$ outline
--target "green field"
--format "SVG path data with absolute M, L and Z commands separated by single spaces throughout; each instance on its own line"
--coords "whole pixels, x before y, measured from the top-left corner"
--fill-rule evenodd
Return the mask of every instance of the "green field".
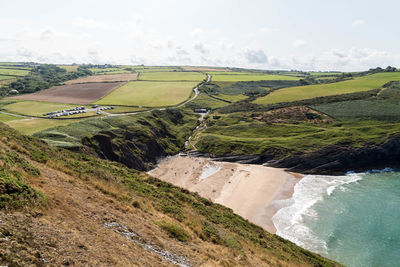
M 31 101 L 12 101 L 15 103 L 6 104 L 11 101 L 1 101 L 0 100 L 0 104 L 4 104 L 0 107 L 3 111 L 15 114 L 25 115 L 29 116 L 42 117 L 45 113 L 57 111 L 60 111 L 64 109 L 70 109 L 76 107 L 77 105 L 64 104 L 47 102 Z M 93 112 L 89 112 L 87 113 L 77 114 L 66 117 L 65 118 L 87 117 L 96 114 Z
M 95 103 L 97 104 L 112 105 L 145 106 L 169 106 L 176 105 L 188 99 L 192 92 L 192 90 L 199 82 L 161 82 L 153 81 L 155 82 L 141 81 L 132 81 L 116 89 L 100 100 Z
M 71 72 L 79 70 L 78 69 L 79 65 L 59 65 L 57 66 L 64 69 L 68 72 Z
M 212 81 L 215 82 L 222 82 L 220 81 L 227 82 L 248 81 L 252 81 L 273 80 L 297 80 L 301 79 L 299 78 L 300 77 L 269 74 L 246 73 L 239 73 L 223 72 L 225 73 L 219 72 L 212 72 Z
M 23 76 L 27 75 L 30 71 L 30 70 L 11 69 L 0 68 L 0 75 L 15 76 Z
M 321 84 L 285 88 L 277 90 L 264 97 L 258 98 L 253 102 L 257 104 L 271 104 L 283 102 L 289 102 L 326 96 L 335 95 L 365 91 L 378 88 L 390 81 L 400 81 L 400 72 L 390 72 L 388 73 L 380 73 L 369 75 L 335 83 Z
M 14 76 L 4 76 L 6 75 L 2 76 L 4 75 L 0 75 L 0 82 L 2 80 L 6 80 L 13 79 L 16 77 Z
M 158 67 L 154 66 L 154 67 L 147 66 L 141 67 L 143 66 L 135 66 L 131 68 L 135 70 L 135 71 L 143 73 L 146 72 L 169 72 L 182 71 L 182 68 L 178 67 Z
M 309 73 L 313 76 L 335 76 L 340 75 L 343 73 L 339 72 L 311 72 Z
M 242 94 L 231 95 L 225 94 L 217 94 L 219 95 L 215 95 L 215 97 L 232 102 L 234 102 L 246 99 L 247 98 L 249 97 Z
M 202 93 L 200 93 L 198 97 L 193 101 L 187 104 L 186 107 L 194 109 L 195 108 L 203 108 L 212 109 L 219 108 L 224 106 L 229 105 L 229 103 L 213 98 L 206 94 Z
M 6 122 L 9 126 L 24 134 L 31 135 L 35 133 L 46 129 L 49 128 L 66 125 L 76 122 L 80 121 L 78 120 L 67 120 L 45 119 L 24 119 L 22 120 L 14 120 Z
M 23 119 L 22 117 L 14 116 L 7 114 L 0 113 L 0 122 L 1 122 L 5 123 L 10 121 Z
M 90 68 L 89 70 L 94 74 L 116 74 L 131 73 L 131 71 L 125 70 L 122 68 Z
M 312 106 L 313 109 L 317 110 L 326 114 L 332 117 L 342 119 L 349 120 L 372 119 L 381 120 L 396 121 L 400 121 L 400 104 L 398 101 L 386 100 L 355 100 L 351 101 L 347 101 L 331 103 L 316 105 Z
M 196 72 L 148 72 L 144 73 L 140 73 L 139 80 L 154 81 L 195 81 L 199 82 L 206 78 L 204 74 Z

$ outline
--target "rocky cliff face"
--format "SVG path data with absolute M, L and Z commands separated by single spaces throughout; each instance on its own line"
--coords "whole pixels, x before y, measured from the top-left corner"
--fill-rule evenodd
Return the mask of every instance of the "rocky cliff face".
M 176 110 L 173 111 L 156 113 L 145 120 L 140 120 L 128 128 L 103 131 L 91 136 L 83 137 L 82 144 L 101 158 L 119 162 L 131 168 L 143 171 L 151 169 L 158 159 L 177 153 L 184 148 L 184 143 L 187 137 L 191 134 L 191 130 L 195 127 L 195 121 L 187 122 L 180 111 Z
M 360 171 L 369 170 L 374 168 L 395 167 L 399 165 L 400 161 L 400 136 L 396 136 L 384 141 L 379 144 L 370 144 L 360 148 L 354 148 L 347 144 L 339 144 L 319 149 L 310 153 L 288 157 L 277 161 L 269 162 L 269 165 L 275 167 L 286 168 L 291 171 L 310 174 L 342 174 L 349 170 Z

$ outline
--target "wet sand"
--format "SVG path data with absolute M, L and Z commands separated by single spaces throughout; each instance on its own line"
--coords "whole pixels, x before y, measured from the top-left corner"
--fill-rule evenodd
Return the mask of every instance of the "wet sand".
M 273 168 L 260 165 L 220 162 L 212 161 L 211 159 L 185 156 L 174 156 L 166 159 L 159 163 L 157 167 L 149 172 L 150 175 L 197 193 L 201 196 L 230 208 L 236 213 L 272 233 L 277 232 L 272 221 L 272 217 L 278 210 L 284 206 L 286 202 L 281 200 L 291 198 L 295 184 L 301 179 L 302 175 L 287 172 L 281 169 Z

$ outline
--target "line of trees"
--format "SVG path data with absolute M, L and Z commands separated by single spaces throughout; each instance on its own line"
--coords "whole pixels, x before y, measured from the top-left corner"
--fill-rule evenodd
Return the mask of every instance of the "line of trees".
M 59 85 L 63 82 L 81 77 L 87 76 L 92 74 L 87 66 L 80 66 L 76 71 L 72 72 L 68 72 L 63 68 L 50 64 L 44 64 L 35 67 L 28 75 L 17 80 L 2 88 L 1 94 L 4 95 L 10 91 L 17 92 L 20 94 L 31 93 L 46 89 L 56 85 Z

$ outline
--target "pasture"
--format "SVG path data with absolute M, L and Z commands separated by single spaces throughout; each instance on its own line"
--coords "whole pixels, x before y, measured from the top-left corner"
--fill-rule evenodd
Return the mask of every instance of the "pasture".
M 14 76 L 0 75 L 0 81 L 13 79 L 16 77 Z
M 78 70 L 79 65 L 59 65 L 57 66 L 64 69 L 68 72 L 73 72 Z
M 56 103 L 47 102 L 31 101 L 15 101 L 17 102 L 7 104 L 2 106 L 1 109 L 9 113 L 22 115 L 38 117 L 42 117 L 46 113 L 57 111 L 60 111 L 66 109 L 71 109 L 77 106 L 76 105 L 72 105 Z M 95 115 L 95 112 L 87 112 L 89 113 L 84 113 L 72 115 L 64 118 L 69 118 L 86 117 Z
M 135 80 L 137 79 L 137 73 L 124 73 L 122 74 L 110 74 L 96 75 L 78 78 L 78 79 L 66 81 L 64 84 L 70 85 L 71 84 L 93 83 L 104 82 L 125 82 Z
M 3 76 L 12 76 L 16 77 L 23 76 L 27 75 L 30 71 L 30 70 L 23 69 L 5 68 L 1 68 L 0 66 L 0 75 Z
M 35 133 L 49 128 L 71 124 L 71 123 L 81 121 L 79 120 L 66 120 L 46 119 L 24 119 L 20 120 L 15 120 L 7 121 L 6 124 L 18 131 L 22 133 L 27 135 L 31 135 Z
M 64 103 L 81 105 L 85 105 L 93 102 L 99 99 L 114 89 L 125 83 L 121 82 L 108 82 L 106 83 L 95 83 L 77 84 L 57 86 L 36 93 L 17 96 L 8 98 L 8 99 L 23 100 L 28 100 L 50 102 Z
M 386 100 L 358 100 L 338 102 L 311 106 L 314 109 L 324 113 L 330 116 L 335 118 L 349 120 L 372 119 L 384 121 L 400 121 L 400 104 L 398 101 Z
M 0 122 L 6 123 L 7 122 L 15 120 L 20 120 L 24 118 L 20 117 L 7 114 L 1 113 L 0 114 Z
M 199 82 L 206 78 L 206 75 L 196 72 L 148 72 L 144 73 L 139 74 L 139 80 L 148 81 L 195 81 Z
M 131 81 L 116 89 L 100 100 L 96 102 L 96 104 L 111 105 L 145 106 L 151 107 L 156 106 L 170 106 L 178 104 L 188 99 L 192 92 L 192 90 L 199 82 L 163 82 L 155 81 L 151 82 L 143 81 Z
M 256 99 L 253 103 L 260 104 L 271 104 L 285 102 L 289 102 L 320 97 L 365 91 L 378 88 L 390 81 L 400 81 L 400 72 L 390 72 L 386 73 L 380 73 L 359 77 L 349 80 L 333 83 L 302 86 L 279 89 L 263 97 Z
M 227 73 L 219 72 L 211 72 L 212 76 L 212 81 L 215 82 L 228 82 L 249 81 L 253 81 L 274 80 L 299 80 L 300 78 L 301 77 L 289 76 L 281 75 L 269 74 L 255 73 L 247 72 L 249 73 L 241 72 L 225 72 Z

